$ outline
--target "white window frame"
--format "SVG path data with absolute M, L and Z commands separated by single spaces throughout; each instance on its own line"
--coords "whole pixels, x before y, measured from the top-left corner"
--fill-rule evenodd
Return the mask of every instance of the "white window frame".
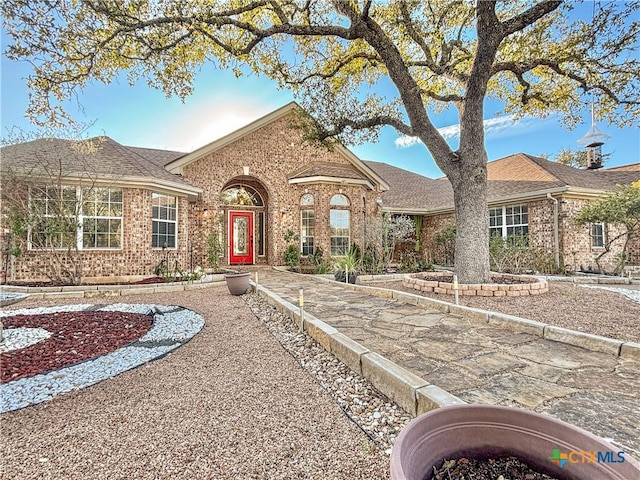
M 591 248 L 594 249 L 604 249 L 606 244 L 606 224 L 603 222 L 595 222 L 590 224 L 590 228 Z M 594 228 L 599 228 L 601 233 L 595 234 L 594 232 Z M 596 239 L 601 237 L 601 244 L 596 244 Z
M 315 210 L 312 208 L 306 208 L 301 210 L 300 215 L 300 250 L 302 256 L 307 256 L 314 253 L 315 249 Z M 309 244 L 309 239 L 310 241 L 311 252 L 305 252 L 305 243 Z M 309 231 L 313 233 L 309 235 L 304 233 Z
M 330 253 L 332 257 L 344 257 L 349 250 L 351 243 L 351 214 L 350 207 L 351 203 L 348 197 L 341 193 L 339 193 L 332 196 L 330 200 L 330 206 L 335 208 L 330 208 Z M 333 228 L 333 214 L 345 213 L 347 217 L 347 236 L 341 235 L 334 235 L 331 231 Z M 346 247 L 340 250 L 334 249 L 333 240 L 336 239 L 343 239 L 347 239 Z
M 123 220 L 124 204 L 124 198 L 122 189 L 118 189 L 106 187 L 97 187 L 88 190 L 107 190 L 109 199 L 106 204 L 107 208 L 107 215 L 84 215 L 84 209 L 86 202 L 84 201 L 85 191 L 79 188 L 82 201 L 79 216 L 80 231 L 78 235 L 78 240 L 80 249 L 85 250 L 121 250 L 123 247 L 123 236 L 124 224 Z M 120 221 L 120 226 L 119 245 L 116 247 L 106 246 L 108 247 L 102 247 L 84 246 L 84 225 L 85 219 L 106 220 L 111 224 L 111 221 Z M 120 192 L 120 202 L 111 202 L 111 192 L 116 190 Z M 111 215 L 111 206 L 120 203 L 120 215 Z M 108 234 L 110 238 L 111 236 L 110 228 Z
M 301 206 L 300 215 L 300 250 L 302 256 L 307 256 L 315 252 L 315 198 L 313 194 L 309 193 L 304 193 L 300 198 L 300 208 Z M 308 239 L 311 239 L 311 252 L 305 252 L 305 243 L 308 243 Z M 312 233 L 311 235 L 305 234 L 310 229 Z M 310 212 L 311 218 L 309 215 Z
M 501 237 L 505 239 L 510 235 L 516 234 L 512 230 L 525 228 L 526 231 L 523 237 L 528 236 L 529 225 L 528 220 L 528 204 L 513 204 L 496 207 L 490 207 L 489 212 L 490 225 L 489 230 L 491 236 L 496 232 L 499 232 Z M 520 223 L 515 223 L 516 217 L 520 217 Z M 496 225 L 491 225 L 492 219 L 496 219 Z M 524 216 L 527 221 L 522 221 Z
M 154 235 L 160 236 L 160 233 L 154 234 L 153 226 L 155 223 L 169 225 L 174 224 L 174 229 L 175 245 L 171 246 L 167 245 L 166 249 L 171 250 L 178 250 L 178 229 L 179 207 L 179 197 L 156 192 L 152 192 L 152 220 L 151 243 L 153 250 L 163 250 L 163 245 L 158 246 L 154 246 Z M 164 219 L 159 217 L 155 218 L 153 211 L 155 198 L 163 198 L 161 197 L 169 198 L 173 198 L 175 202 L 175 220 L 168 218 L 171 207 L 165 207 L 159 203 L 158 208 L 167 208 L 167 218 Z
M 124 203 L 124 199 L 122 189 L 109 187 L 95 187 L 109 190 L 109 192 L 116 190 L 120 191 L 121 197 L 121 211 L 120 216 L 100 216 L 84 215 L 83 210 L 83 197 L 88 189 L 80 186 L 62 185 L 60 188 L 65 189 L 74 190 L 76 202 L 75 210 L 71 217 L 75 218 L 77 222 L 75 247 L 78 250 L 94 251 L 99 250 L 122 250 L 123 246 L 123 227 L 124 223 L 123 219 Z M 120 238 L 118 247 L 88 247 L 84 245 L 84 218 L 115 220 L 120 220 Z M 44 249 L 33 245 L 32 237 L 34 233 L 30 227 L 28 234 L 28 239 L 27 246 L 28 250 L 40 251 Z M 48 208 L 50 201 L 49 195 L 45 199 L 45 211 L 43 215 L 44 218 L 52 218 L 56 216 L 48 214 Z M 29 204 L 31 209 L 33 203 L 33 196 L 32 189 L 29 190 Z M 74 249 L 74 245 L 66 246 L 54 247 L 54 250 L 65 250 L 70 247 Z M 45 185 L 37 188 L 47 189 L 52 188 L 57 189 L 60 187 Z

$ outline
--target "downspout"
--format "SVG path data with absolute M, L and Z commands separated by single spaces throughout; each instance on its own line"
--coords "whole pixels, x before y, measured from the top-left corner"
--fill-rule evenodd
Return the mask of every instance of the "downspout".
M 553 244 L 554 260 L 558 269 L 560 266 L 559 243 L 559 223 L 558 204 L 558 200 L 551 195 L 551 193 L 547 193 L 547 198 L 553 202 Z

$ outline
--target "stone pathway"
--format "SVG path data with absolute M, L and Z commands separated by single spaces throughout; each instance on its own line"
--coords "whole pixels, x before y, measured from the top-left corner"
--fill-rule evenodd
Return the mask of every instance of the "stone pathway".
M 636 458 L 640 457 L 640 362 L 544 339 L 533 335 L 508 330 L 426 308 L 345 289 L 336 283 L 323 282 L 313 278 L 272 270 L 262 270 L 260 274 L 260 284 L 297 306 L 299 288 L 304 287 L 305 310 L 371 350 L 375 351 L 467 402 L 515 406 L 551 415 L 584 428 L 621 446 Z

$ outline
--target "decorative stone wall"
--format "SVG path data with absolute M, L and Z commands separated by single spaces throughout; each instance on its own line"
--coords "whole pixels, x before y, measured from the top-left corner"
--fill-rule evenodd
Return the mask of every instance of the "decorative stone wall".
M 527 276 L 504 274 L 493 274 L 492 277 L 499 277 L 505 280 L 505 282 L 518 282 L 516 283 L 464 284 L 458 284 L 458 291 L 459 295 L 468 296 L 484 296 L 507 297 L 519 296 L 538 295 L 548 292 L 548 284 L 546 280 L 536 278 Z M 453 295 L 455 294 L 454 284 L 451 282 L 435 280 L 430 280 L 430 278 L 444 277 L 449 278 L 453 274 L 449 272 L 423 272 L 403 278 L 403 285 L 408 288 L 425 292 Z

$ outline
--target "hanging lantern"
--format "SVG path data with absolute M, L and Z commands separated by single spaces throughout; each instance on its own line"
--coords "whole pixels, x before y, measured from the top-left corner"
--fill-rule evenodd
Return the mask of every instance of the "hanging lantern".
M 585 146 L 587 157 L 587 169 L 600 169 L 603 165 L 603 159 L 601 146 L 611 137 L 600 130 L 596 126 L 594 106 L 592 102 L 591 110 L 592 122 L 591 127 L 585 136 L 576 141 L 576 142 Z

